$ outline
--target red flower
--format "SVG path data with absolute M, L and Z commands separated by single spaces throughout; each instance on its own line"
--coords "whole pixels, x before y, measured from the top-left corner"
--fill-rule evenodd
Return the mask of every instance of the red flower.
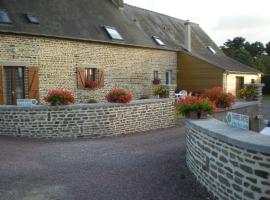
M 72 92 L 64 90 L 50 90 L 47 95 L 44 99 L 47 102 L 54 106 L 57 105 L 64 105 L 71 104 L 75 103 L 75 99 L 72 93 Z
M 107 98 L 108 102 L 123 103 L 127 103 L 131 101 L 132 99 L 132 93 L 123 89 L 124 88 L 116 88 L 112 89 L 106 96 L 106 100 Z
M 85 87 L 95 90 L 96 89 L 98 85 L 96 81 L 92 80 L 85 80 Z

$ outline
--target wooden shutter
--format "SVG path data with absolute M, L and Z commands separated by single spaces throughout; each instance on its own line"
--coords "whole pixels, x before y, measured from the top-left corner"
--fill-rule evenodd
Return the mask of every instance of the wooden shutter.
M 77 87 L 80 89 L 84 89 L 85 87 L 85 68 L 77 68 Z
M 98 71 L 99 77 L 98 75 L 99 78 L 98 83 L 98 87 L 101 87 L 99 88 L 104 87 L 104 77 L 105 73 L 103 72 L 105 72 L 103 68 L 99 68 Z
M 3 66 L 0 65 L 0 105 L 4 104 L 4 94 L 3 93 L 4 89 L 3 86 L 4 88 L 3 83 Z
M 39 68 L 37 67 L 29 67 L 28 70 L 28 98 L 33 99 L 35 99 L 39 101 Z

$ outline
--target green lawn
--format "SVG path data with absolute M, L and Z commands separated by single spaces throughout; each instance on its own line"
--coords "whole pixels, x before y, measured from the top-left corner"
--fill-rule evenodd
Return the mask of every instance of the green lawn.
M 270 100 L 270 95 L 263 95 L 263 100 Z

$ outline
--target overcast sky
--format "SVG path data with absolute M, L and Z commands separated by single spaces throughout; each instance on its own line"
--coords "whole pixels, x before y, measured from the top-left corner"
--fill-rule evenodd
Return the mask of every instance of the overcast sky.
M 197 0 L 124 0 L 125 3 L 173 16 L 184 20 L 188 19 L 193 22 L 198 23 L 218 45 L 222 45 L 227 39 L 231 39 L 237 36 L 242 36 L 251 42 L 258 41 L 263 42 L 264 44 L 270 41 L 270 0 Z

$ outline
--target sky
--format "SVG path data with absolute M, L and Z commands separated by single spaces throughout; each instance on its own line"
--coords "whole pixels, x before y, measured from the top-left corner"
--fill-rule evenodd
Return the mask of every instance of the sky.
M 199 24 L 202 29 L 219 45 L 221 45 L 229 39 L 232 39 L 237 36 L 243 36 L 247 41 L 252 42 L 259 41 L 265 44 L 270 41 L 270 0 L 198 0 L 124 0 L 125 3 L 150 10 L 165 14 L 185 20 L 189 20 Z

